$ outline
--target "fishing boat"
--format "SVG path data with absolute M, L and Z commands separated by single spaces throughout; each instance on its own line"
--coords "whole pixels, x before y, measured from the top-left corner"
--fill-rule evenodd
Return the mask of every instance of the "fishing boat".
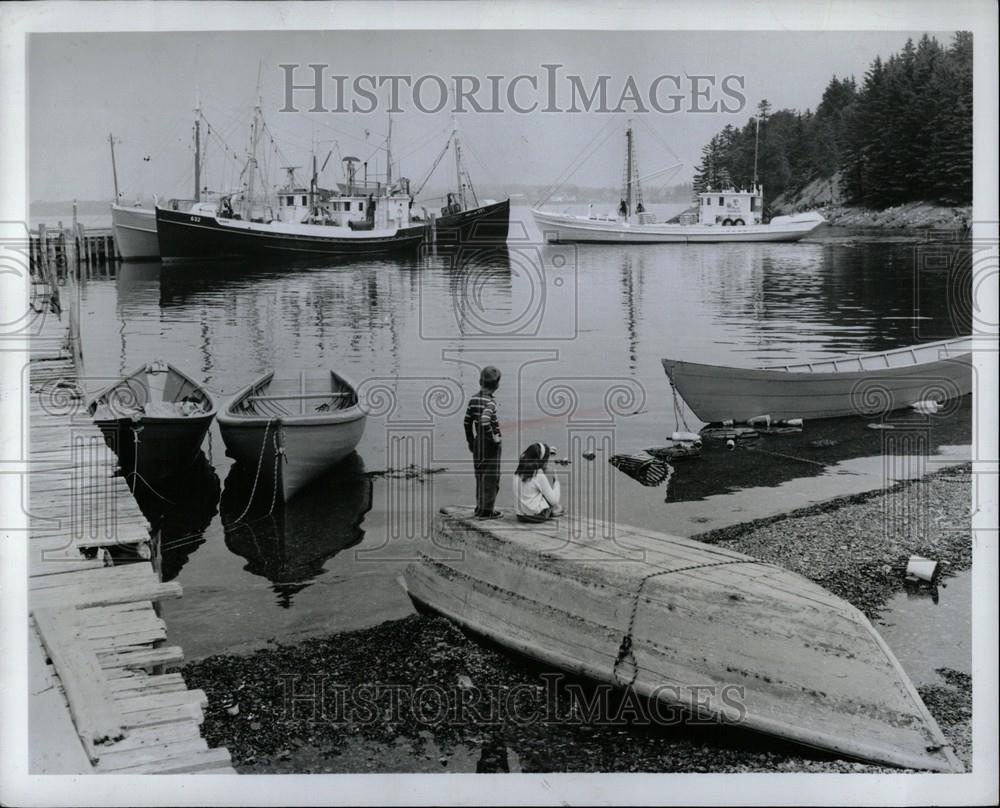
M 707 423 L 728 421 L 741 422 L 766 416 L 773 420 L 811 419 L 880 414 L 908 407 L 922 401 L 942 402 L 970 394 L 972 389 L 971 338 L 964 337 L 886 351 L 756 369 L 703 364 L 666 358 L 661 361 L 672 386 L 698 418 Z
M 159 245 L 158 241 L 155 209 L 138 206 L 128 206 L 117 204 L 111 204 L 112 229 L 116 248 L 121 258 L 126 261 L 153 260 L 159 258 Z
M 312 154 L 312 172 L 308 186 L 296 179 L 297 166 L 285 166 L 287 182 L 274 192 L 255 193 L 257 179 L 265 180 L 256 156 L 262 134 L 266 129 L 258 102 L 251 127 L 251 145 L 241 178 L 245 187 L 238 193 L 221 195 L 216 201 L 169 200 L 156 208 L 157 229 L 160 254 L 164 263 L 247 257 L 270 259 L 310 259 L 328 257 L 371 255 L 417 250 L 427 236 L 427 224 L 410 222 L 411 197 L 407 178 L 393 179 L 391 171 L 391 129 L 386 141 L 387 167 L 385 182 L 368 183 L 367 176 L 359 186 L 353 172 L 357 158 L 348 158 L 349 182 L 330 189 L 320 187 L 316 155 Z
M 188 468 L 198 455 L 206 433 L 216 412 L 215 402 L 206 388 L 172 365 L 160 359 L 142 366 L 129 375 L 98 392 L 88 406 L 88 412 L 101 431 L 109 447 L 116 452 L 122 469 L 131 485 L 136 479 L 154 484 Z
M 531 212 L 537 226 L 548 242 L 640 243 L 795 242 L 805 237 L 826 220 L 816 211 L 774 217 L 767 223 L 763 222 L 763 191 L 755 176 L 749 188 L 726 187 L 717 189 L 707 188 L 698 194 L 697 215 L 690 222 L 683 216 L 680 223 L 662 222 L 645 208 L 635 154 L 635 135 L 630 125 L 626 131 L 626 157 L 621 200 L 615 216 L 595 214 L 592 209 L 586 216 L 552 212 L 535 207 Z
M 326 469 L 335 465 L 353 452 L 364 432 L 366 415 L 360 406 L 354 385 L 334 371 L 319 379 L 309 379 L 304 374 L 295 379 L 277 379 L 271 370 L 235 394 L 218 415 L 220 430 L 229 454 L 250 469 L 268 469 L 276 491 L 280 489 L 284 501 L 288 501 L 302 488 Z
M 698 541 L 602 522 L 589 523 L 585 531 L 566 518 L 535 525 L 519 523 L 509 514 L 491 521 L 475 520 L 472 508 L 445 508 L 435 521 L 436 558 L 425 554 L 407 568 L 403 581 L 412 600 L 507 648 L 549 666 L 602 683 L 629 688 L 660 705 L 686 709 L 700 717 L 765 733 L 844 757 L 921 770 L 961 772 L 963 768 L 895 656 L 862 612 L 810 581 L 773 564 Z
M 417 198 L 450 147 L 453 151 L 455 159 L 455 190 L 446 193 L 444 203 L 434 217 L 435 238 L 440 245 L 479 242 L 506 242 L 509 230 L 510 212 L 510 199 L 499 201 L 488 199 L 480 201 L 464 160 L 459 132 L 453 121 L 451 132 L 430 170 L 413 195 Z

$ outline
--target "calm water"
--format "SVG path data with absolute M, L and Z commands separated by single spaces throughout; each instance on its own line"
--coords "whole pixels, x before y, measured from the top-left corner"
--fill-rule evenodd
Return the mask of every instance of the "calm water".
M 398 260 L 375 260 L 323 267 L 234 264 L 205 267 L 126 264 L 113 276 L 89 278 L 82 290 L 84 346 L 89 376 L 114 378 L 155 357 L 167 359 L 224 397 L 270 367 L 285 375 L 337 369 L 355 380 L 372 412 L 357 454 L 281 509 L 268 513 L 273 489 L 231 464 L 215 426 L 205 446 L 205 457 L 175 487 L 142 497 L 148 514 L 164 516 L 163 573 L 183 583 L 184 598 L 165 604 L 172 641 L 182 644 L 189 658 L 303 633 L 352 629 L 408 614 L 411 608 L 396 578 L 427 540 L 431 516 L 440 506 L 473 501 L 473 481 L 462 429 L 465 397 L 476 390 L 479 366 L 494 363 L 504 372 L 498 396 L 506 462 L 512 471 L 520 447 L 545 439 L 573 462 L 559 467 L 572 508 L 656 529 L 672 507 L 824 473 L 831 463 L 879 455 L 883 438 L 860 419 L 811 425 L 801 435 L 777 437 L 766 453 L 707 449 L 702 459 L 678 466 L 668 488 L 644 488 L 606 463 L 611 454 L 656 446 L 684 421 L 694 430 L 701 424 L 684 408 L 677 420 L 661 356 L 749 366 L 895 347 L 968 331 L 968 308 L 950 303 L 968 297 L 968 279 L 948 269 L 951 245 L 923 245 L 914 237 L 821 232 L 809 241 L 789 245 L 603 246 L 541 245 L 525 208 L 514 208 L 510 240 L 503 250 L 489 245 Z M 933 422 L 932 445 L 969 443 L 968 403 Z M 506 475 L 498 505 L 512 505 Z M 587 447 L 598 452 L 594 462 L 581 457 Z

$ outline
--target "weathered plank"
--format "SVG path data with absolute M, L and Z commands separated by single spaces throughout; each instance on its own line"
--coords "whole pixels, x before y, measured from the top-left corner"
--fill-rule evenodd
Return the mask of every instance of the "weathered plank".
M 57 612 L 47 609 L 35 609 L 34 619 L 40 638 L 63 686 L 73 720 L 82 741 L 93 759 L 91 747 L 122 739 L 127 733 L 119 710 L 103 685 L 104 679 L 98 660 L 81 635 L 80 626 L 73 611 Z

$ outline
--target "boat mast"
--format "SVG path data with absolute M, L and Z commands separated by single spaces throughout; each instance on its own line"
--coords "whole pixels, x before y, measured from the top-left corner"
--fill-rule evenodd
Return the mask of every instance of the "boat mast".
M 625 198 L 626 204 L 626 218 L 630 218 L 632 211 L 632 182 L 634 167 L 633 163 L 634 159 L 633 150 L 633 132 L 630 120 L 626 133 L 626 143 L 627 147 L 626 160 L 626 179 L 625 186 L 626 194 Z
M 758 153 L 759 139 L 760 119 L 758 115 L 755 119 L 756 123 L 755 145 L 754 160 L 753 183 L 753 190 L 755 191 L 757 187 L 758 177 Z
M 392 168 L 391 147 L 392 121 L 391 114 L 389 114 L 388 131 L 386 142 L 387 168 L 386 169 L 386 195 L 390 193 L 389 188 L 392 182 Z
M 201 113 L 200 104 L 200 97 L 196 96 L 196 101 L 194 131 L 194 144 L 195 148 L 194 167 L 194 199 L 196 203 L 201 201 L 200 191 L 201 185 L 201 153 L 200 130 Z
M 462 210 L 466 210 L 466 205 L 465 190 L 462 173 L 461 158 L 461 146 L 455 117 L 453 114 L 452 119 L 453 126 L 452 131 L 452 137 L 454 145 L 456 173 L 456 179 L 458 200 Z
M 113 180 L 115 200 L 115 204 L 118 204 L 119 200 L 119 192 L 114 144 L 114 140 L 113 133 L 109 133 L 109 139 L 113 176 Z

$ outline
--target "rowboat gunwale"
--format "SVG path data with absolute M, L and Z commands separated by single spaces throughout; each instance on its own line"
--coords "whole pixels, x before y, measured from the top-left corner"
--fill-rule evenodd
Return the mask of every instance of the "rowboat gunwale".
M 293 414 L 277 416 L 256 415 L 233 412 L 233 408 L 255 391 L 263 388 L 273 380 L 276 371 L 272 370 L 266 372 L 232 396 L 217 416 L 220 426 L 249 427 L 271 423 L 279 423 L 285 426 L 326 426 L 346 424 L 365 418 L 366 414 L 360 405 L 360 401 L 347 408 L 317 413 Z M 357 386 L 343 375 L 330 369 L 331 379 L 345 385 L 357 396 Z
M 205 398 L 209 406 L 207 411 L 188 416 L 141 415 L 140 422 L 148 424 L 162 424 L 167 423 L 192 424 L 210 420 L 217 415 L 218 408 L 214 397 L 204 384 L 198 382 L 169 362 L 161 362 L 167 371 L 175 374 L 196 388 Z M 103 388 L 91 397 L 87 405 L 88 413 L 93 417 L 101 403 L 116 389 L 141 376 L 151 372 L 149 368 L 153 363 L 147 362 L 128 375 L 122 377 Z M 123 415 L 113 418 L 94 419 L 95 424 L 112 424 L 122 421 L 132 421 L 131 416 Z

